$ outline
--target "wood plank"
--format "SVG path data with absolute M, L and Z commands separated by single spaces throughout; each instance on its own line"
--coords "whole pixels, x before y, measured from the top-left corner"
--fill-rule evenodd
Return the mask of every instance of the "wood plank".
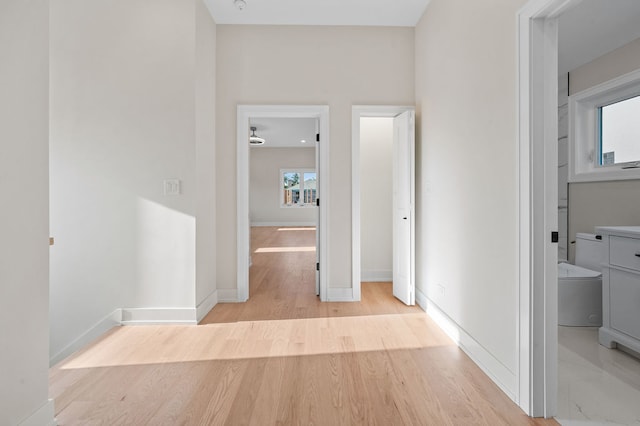
M 259 228 L 252 232 L 253 264 L 251 269 L 250 300 L 243 304 L 218 304 L 198 326 L 135 326 L 115 328 L 91 345 L 50 369 L 51 396 L 55 398 L 56 416 L 60 424 L 258 425 L 293 424 L 341 425 L 394 425 L 417 424 L 458 425 L 502 425 L 557 424 L 553 420 L 529 419 L 419 308 L 406 306 L 392 297 L 391 283 L 363 283 L 361 303 L 320 303 L 315 293 L 314 273 L 315 257 L 314 252 L 273 252 L 274 247 L 307 247 L 315 243 L 314 229 L 280 231 L 276 228 Z

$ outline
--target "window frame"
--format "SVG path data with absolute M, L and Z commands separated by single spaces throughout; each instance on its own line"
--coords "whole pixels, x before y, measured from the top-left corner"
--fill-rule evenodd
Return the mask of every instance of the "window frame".
M 284 173 L 297 173 L 301 176 L 300 183 L 300 190 L 304 192 L 304 173 L 316 173 L 316 199 L 317 197 L 317 170 L 314 168 L 281 168 L 279 174 L 278 188 L 279 196 L 279 200 L 280 208 L 284 208 L 287 209 L 292 208 L 296 209 L 303 208 L 312 208 L 316 207 L 316 203 L 307 203 L 285 204 L 284 189 L 283 191 Z M 302 195 L 299 199 L 303 199 Z
M 640 167 L 628 168 L 637 162 L 622 163 L 607 165 L 600 165 L 600 108 L 611 104 L 629 99 L 640 95 L 640 69 L 580 92 L 569 97 L 569 182 L 583 182 L 640 179 Z

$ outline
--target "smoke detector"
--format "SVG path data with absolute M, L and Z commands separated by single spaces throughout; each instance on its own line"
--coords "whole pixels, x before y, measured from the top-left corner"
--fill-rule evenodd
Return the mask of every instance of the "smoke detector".
M 254 126 L 250 127 L 250 129 L 252 132 L 251 136 L 249 137 L 249 141 L 250 145 L 262 145 L 267 141 L 263 138 L 261 138 L 256 135 L 255 132 L 258 129 Z
M 235 7 L 241 11 L 247 6 L 245 5 L 247 5 L 245 0 L 234 0 L 233 4 L 234 4 Z

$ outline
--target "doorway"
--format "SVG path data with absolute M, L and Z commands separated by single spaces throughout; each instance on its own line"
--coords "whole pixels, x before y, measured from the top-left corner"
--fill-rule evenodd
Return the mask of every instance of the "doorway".
M 313 140 L 304 142 L 315 145 L 315 156 L 316 160 L 314 190 L 309 193 L 314 199 L 321 200 L 316 202 L 316 248 L 316 291 L 322 301 L 327 299 L 327 244 L 328 174 L 329 112 L 328 106 L 239 105 L 237 119 L 237 177 L 236 181 L 237 195 L 237 267 L 238 301 L 243 302 L 249 299 L 249 269 L 251 261 L 250 177 L 250 152 L 248 140 L 251 135 L 252 120 L 295 119 L 313 119 L 317 124 L 317 132 Z M 287 173 L 297 173 L 304 180 L 306 175 L 311 179 L 310 171 L 301 170 L 288 170 L 284 168 L 273 179 L 273 183 L 279 187 Z M 273 200 L 274 204 L 292 202 L 292 198 L 288 200 Z M 302 190 L 302 199 L 304 203 L 304 194 L 303 183 L 299 183 Z M 281 192 L 278 188 L 277 193 L 284 196 L 285 188 L 283 187 Z M 294 182 L 288 190 L 296 190 Z M 258 131 L 257 136 L 261 136 Z
M 249 162 L 250 166 L 249 193 L 250 239 L 251 249 L 250 260 L 249 289 L 251 298 L 257 295 L 267 296 L 266 292 L 295 295 L 318 295 L 317 246 L 317 150 L 318 118 L 272 118 L 250 117 L 251 135 L 249 141 L 250 149 Z
M 519 334 L 520 359 L 519 366 L 519 404 L 529 415 L 550 417 L 558 413 L 558 319 L 557 246 L 551 237 L 558 227 L 558 123 L 559 23 L 578 7 L 598 5 L 598 2 L 567 0 L 530 0 L 518 14 L 518 22 L 519 146 L 520 214 L 519 311 L 520 315 Z M 597 17 L 599 25 L 605 19 L 604 14 L 591 12 L 586 16 Z M 612 9 L 604 2 L 599 2 L 609 16 Z M 622 26 L 622 18 L 613 23 L 616 29 Z M 589 29 L 589 36 L 598 33 L 592 25 Z M 590 63 L 597 55 L 580 64 Z M 574 55 L 580 49 L 570 49 Z M 568 61 L 564 54 L 561 59 Z
M 415 177 L 414 144 L 415 140 L 414 107 L 377 106 L 354 106 L 352 112 L 352 274 L 354 300 L 361 300 L 361 281 L 393 281 L 393 295 L 407 305 L 415 305 L 415 222 L 414 207 Z M 375 247 L 376 258 L 370 253 L 370 244 L 380 244 Z

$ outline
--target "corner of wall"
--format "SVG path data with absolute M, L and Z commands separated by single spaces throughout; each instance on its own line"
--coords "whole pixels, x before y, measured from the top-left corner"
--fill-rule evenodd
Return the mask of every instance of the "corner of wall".
M 206 297 L 196 308 L 196 322 L 200 322 L 218 303 L 218 292 L 219 291 L 215 290 Z
M 241 301 L 238 298 L 238 293 L 237 289 L 229 289 L 225 288 L 223 289 L 219 289 L 217 290 L 218 294 L 218 302 L 225 303 L 236 303 Z
M 49 399 L 46 403 L 30 416 L 20 422 L 17 426 L 56 426 L 57 422 L 55 418 L 54 399 Z
M 122 309 L 117 309 L 100 320 L 92 326 L 86 331 L 70 343 L 57 353 L 50 357 L 50 367 L 61 361 L 73 353 L 97 339 L 112 328 L 121 325 L 122 319 Z

